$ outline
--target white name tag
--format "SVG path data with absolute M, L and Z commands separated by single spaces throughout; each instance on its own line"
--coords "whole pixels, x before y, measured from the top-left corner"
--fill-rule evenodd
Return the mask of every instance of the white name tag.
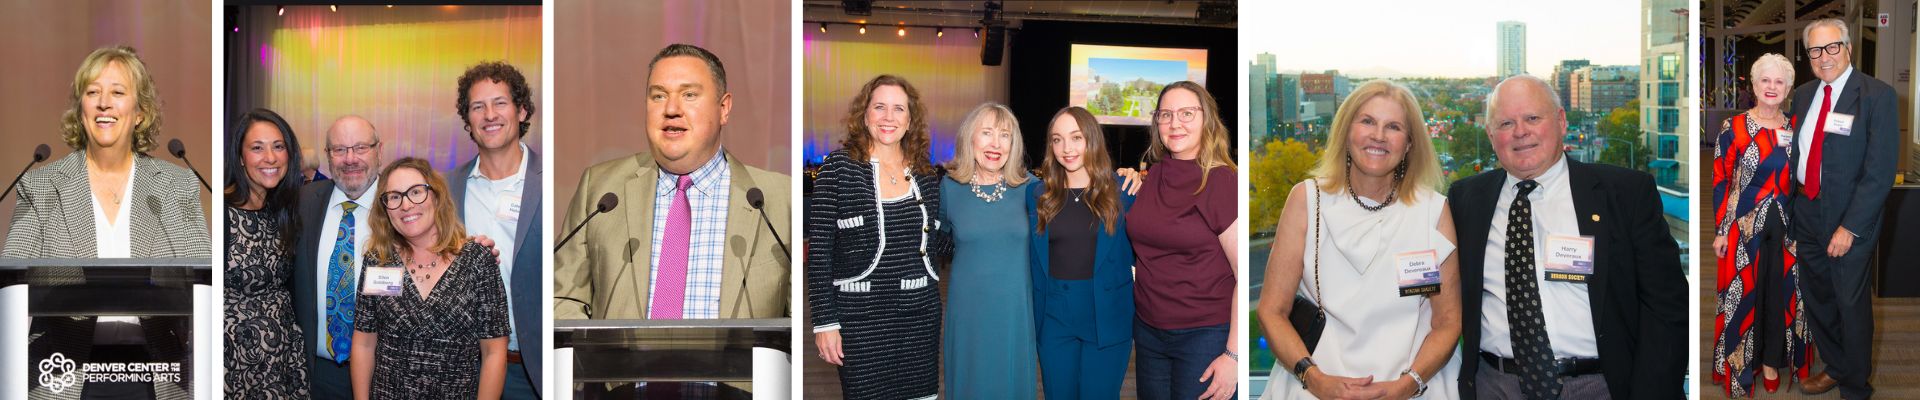
M 504 221 L 517 221 L 519 217 L 521 205 L 521 195 L 516 193 L 508 193 L 501 196 L 496 217 Z
M 1594 251 L 1594 239 L 1590 236 L 1550 235 L 1547 242 L 1546 280 L 1551 281 L 1585 283 L 1593 271 Z
M 1773 129 L 1776 135 L 1776 145 L 1779 147 L 1787 147 L 1792 145 L 1793 133 L 1788 129 L 1777 128 Z
M 365 279 L 361 283 L 361 294 L 373 296 L 399 296 L 402 291 L 402 279 L 404 275 L 403 269 L 398 267 L 366 267 Z
M 1827 132 L 1849 137 L 1851 133 L 1851 128 L 1854 116 L 1835 112 L 1830 112 L 1827 119 L 1827 125 L 1823 128 Z
M 1440 267 L 1438 263 L 1437 254 L 1433 249 L 1403 253 L 1395 255 L 1395 263 L 1399 272 L 1398 279 L 1400 297 L 1438 293 L 1440 289 Z

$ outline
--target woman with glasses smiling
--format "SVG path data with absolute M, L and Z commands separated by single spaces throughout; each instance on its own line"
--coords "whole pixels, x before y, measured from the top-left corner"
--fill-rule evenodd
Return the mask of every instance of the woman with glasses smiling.
M 484 245 L 468 239 L 447 190 L 447 182 L 422 159 L 405 157 L 383 170 L 370 225 L 374 227 L 363 264 L 352 348 L 352 382 L 356 399 L 499 398 L 505 378 L 508 333 L 507 302 L 497 260 Z

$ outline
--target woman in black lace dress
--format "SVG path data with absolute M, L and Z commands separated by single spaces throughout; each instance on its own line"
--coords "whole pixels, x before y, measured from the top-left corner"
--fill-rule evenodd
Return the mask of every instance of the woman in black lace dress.
M 363 261 L 352 346 L 351 373 L 356 398 L 385 399 L 495 399 L 501 396 L 507 365 L 508 307 L 497 258 L 484 246 L 468 239 L 447 189 L 447 182 L 424 160 L 407 157 L 387 166 L 380 176 L 377 203 L 369 223 L 373 229 Z
M 302 179 L 294 173 L 301 164 L 300 148 L 291 127 L 277 114 L 267 109 L 251 110 L 236 121 L 226 140 L 226 214 L 225 327 L 225 395 L 235 398 L 306 398 L 309 394 L 306 352 L 300 347 L 304 342 L 300 328 L 295 323 L 290 288 L 293 238 L 298 230 L 296 201 Z

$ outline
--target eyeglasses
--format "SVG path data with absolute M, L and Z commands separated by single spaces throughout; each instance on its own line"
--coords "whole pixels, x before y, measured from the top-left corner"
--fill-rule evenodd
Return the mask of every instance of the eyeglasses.
M 380 142 L 374 142 L 369 144 L 363 144 L 351 146 L 331 146 L 327 148 L 327 153 L 334 157 L 342 157 L 346 155 L 350 152 L 355 155 L 365 156 L 370 150 L 379 146 Z
M 1192 122 L 1202 111 L 1201 107 L 1188 107 L 1170 111 L 1166 110 L 1155 111 L 1154 120 L 1160 123 L 1166 123 L 1171 121 L 1177 113 L 1180 122 Z
M 387 209 L 392 210 L 398 209 L 402 205 L 401 200 L 403 198 L 414 204 L 423 204 L 428 198 L 428 194 L 434 192 L 433 188 L 426 184 L 418 184 L 408 188 L 406 191 L 389 191 L 382 194 L 380 198 L 383 204 Z
M 1846 43 L 1843 41 L 1836 41 L 1825 45 L 1806 48 L 1810 59 L 1819 59 L 1822 55 L 1822 49 L 1824 49 L 1824 53 L 1828 55 L 1837 55 Z

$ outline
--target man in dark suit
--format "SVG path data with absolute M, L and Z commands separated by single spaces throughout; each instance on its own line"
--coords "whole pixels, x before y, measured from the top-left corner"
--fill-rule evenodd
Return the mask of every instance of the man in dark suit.
M 1815 345 L 1828 368 L 1803 382 L 1801 391 L 1812 394 L 1840 387 L 1842 398 L 1870 398 L 1872 319 L 1867 262 L 1880 230 L 1883 203 L 1893 184 L 1898 144 L 1896 93 L 1890 85 L 1851 68 L 1852 53 L 1846 24 L 1836 18 L 1810 22 L 1802 32 L 1812 72 L 1820 79 L 1796 87 L 1789 112 L 1796 125 L 1794 171 L 1795 196 L 1789 201 L 1789 239 L 1796 242 L 1795 255 L 1800 263 L 1802 297 Z
M 297 322 L 304 333 L 306 345 L 302 348 L 313 355 L 308 373 L 313 398 L 352 398 L 350 370 L 347 361 L 352 335 L 353 307 L 362 253 L 372 230 L 367 226 L 370 210 L 375 204 L 377 176 L 382 165 L 379 148 L 380 142 L 371 123 L 357 116 L 346 116 L 337 120 L 327 132 L 324 150 L 335 179 L 303 185 L 298 209 L 303 226 L 295 248 L 294 305 Z
M 1660 200 L 1650 174 L 1607 165 L 1581 163 L 1564 157 L 1565 114 L 1546 81 L 1522 74 L 1502 81 L 1488 98 L 1487 133 L 1502 167 L 1457 182 L 1449 189 L 1450 209 L 1456 220 L 1462 283 L 1464 360 L 1459 386 L 1463 398 L 1591 398 L 1680 399 L 1686 356 L 1686 286 L 1677 246 L 1661 214 Z
M 541 295 L 545 280 L 541 280 L 543 245 L 541 224 L 542 194 L 540 157 L 521 141 L 530 127 L 535 108 L 526 79 L 516 68 L 502 62 L 488 62 L 471 67 L 458 81 L 463 126 L 479 149 L 477 156 L 447 176 L 452 198 L 468 234 L 489 237 L 503 245 L 496 248 L 499 255 L 511 313 L 511 332 L 507 352 L 507 371 L 502 399 L 537 399 L 541 390 L 542 330 L 542 312 L 547 306 Z

